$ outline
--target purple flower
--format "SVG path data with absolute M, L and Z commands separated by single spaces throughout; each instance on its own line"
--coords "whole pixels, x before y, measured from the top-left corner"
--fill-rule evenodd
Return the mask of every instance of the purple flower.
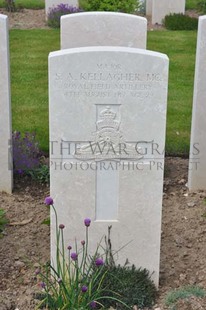
M 85 240 L 82 240 L 81 243 L 83 247 L 85 244 Z
M 64 224 L 60 224 L 59 227 L 59 229 L 64 229 L 65 227 L 65 225 Z
M 40 282 L 41 289 L 42 288 L 46 288 L 46 283 L 44 282 Z
M 83 285 L 81 291 L 84 293 L 86 293 L 88 289 L 87 286 L 84 285 L 84 287 Z
M 98 257 L 95 261 L 96 266 L 102 266 L 104 263 L 103 259 L 99 258 Z
M 74 252 L 72 253 L 71 254 L 71 259 L 74 261 L 76 261 L 78 257 L 78 254 Z
M 93 301 L 90 303 L 90 307 L 93 309 L 96 308 L 97 304 L 95 301 Z
M 20 132 L 16 131 L 13 133 L 14 138 L 19 138 L 21 134 Z
M 84 222 L 85 226 L 88 227 L 90 226 L 91 220 L 92 219 L 86 218 L 85 217 Z
M 72 246 L 69 245 L 67 248 L 69 251 L 72 249 Z
M 21 132 L 14 132 L 12 136 L 13 159 L 14 171 L 14 173 L 21 175 L 26 171 L 28 170 L 32 170 L 40 167 L 40 160 L 41 154 L 38 143 L 35 140 L 35 134 L 33 134 L 25 133 L 24 136 L 19 133 Z
M 71 6 L 67 4 L 62 3 L 54 7 L 49 8 L 48 17 L 48 19 L 49 25 L 55 28 L 58 28 L 60 25 L 60 18 L 61 16 L 66 14 L 82 12 L 82 10 L 76 7 Z
M 57 279 L 58 284 L 61 284 L 62 283 L 62 279 L 60 278 Z
M 46 197 L 44 201 L 45 204 L 48 205 L 53 205 L 53 199 L 50 197 Z
M 37 268 L 35 271 L 35 275 L 37 275 L 41 272 L 40 268 Z

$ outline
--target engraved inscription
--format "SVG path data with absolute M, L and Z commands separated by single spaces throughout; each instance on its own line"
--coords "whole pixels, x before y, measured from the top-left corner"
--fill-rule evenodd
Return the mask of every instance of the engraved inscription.
M 121 64 L 108 64 L 103 63 L 96 65 L 96 72 L 69 72 L 65 73 L 57 72 L 55 78 L 56 84 L 56 88 L 64 90 L 64 96 L 73 98 L 82 96 L 90 98 L 106 98 L 115 97 L 124 98 L 125 96 L 129 96 L 141 99 L 149 98 L 153 96 L 153 87 L 155 87 L 155 84 L 160 83 L 164 79 L 160 73 L 154 72 L 138 73 L 140 72 L 122 72 L 123 70 Z

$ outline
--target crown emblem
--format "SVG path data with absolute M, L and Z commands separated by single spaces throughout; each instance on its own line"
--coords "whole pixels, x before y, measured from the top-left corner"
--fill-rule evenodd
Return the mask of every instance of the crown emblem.
M 119 130 L 118 129 L 120 125 L 120 122 L 116 120 L 115 121 L 116 115 L 116 113 L 114 111 L 113 112 L 109 106 L 105 108 L 107 109 L 102 110 L 100 114 L 100 119 L 102 120 L 97 121 L 96 125 L 97 125 L 98 130 L 100 130 L 106 128 L 115 130 Z

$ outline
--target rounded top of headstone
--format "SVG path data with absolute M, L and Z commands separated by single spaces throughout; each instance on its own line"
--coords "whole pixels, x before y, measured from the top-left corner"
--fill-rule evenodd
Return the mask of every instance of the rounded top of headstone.
M 78 13 L 65 15 L 61 17 L 61 49 L 89 46 L 124 46 L 141 48 L 146 49 L 147 24 L 147 20 L 146 18 L 130 14 L 111 12 L 82 12 Z
M 92 11 L 88 12 L 80 12 L 77 14 L 78 13 L 69 14 L 61 16 L 61 20 L 64 19 L 71 18 L 88 17 L 93 16 L 91 17 L 97 16 L 101 16 L 106 17 L 104 16 L 122 17 L 126 17 L 130 18 L 137 19 L 147 22 L 147 19 L 144 17 L 139 16 L 132 14 L 123 13 L 119 12 L 105 11 Z
M 53 57 L 57 57 L 70 54 L 87 53 L 96 53 L 94 52 L 101 53 L 106 53 L 115 52 L 133 54 L 138 54 L 146 56 L 146 55 L 164 59 L 167 61 L 169 60 L 168 56 L 166 54 L 154 51 L 146 50 L 138 48 L 133 48 L 127 47 L 121 46 L 123 47 L 118 46 L 114 47 L 115 46 L 90 46 L 86 47 L 82 47 L 67 49 L 65 49 L 57 51 L 50 52 L 49 57 L 49 58 Z
M 3 14 L 0 14 L 0 19 L 4 19 L 4 20 L 8 19 L 8 16 Z
M 199 20 L 206 20 L 206 15 L 202 15 L 204 16 L 199 16 Z

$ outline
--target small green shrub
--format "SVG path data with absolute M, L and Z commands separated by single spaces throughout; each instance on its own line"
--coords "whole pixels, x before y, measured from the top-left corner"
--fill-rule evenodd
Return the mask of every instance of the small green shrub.
M 197 5 L 198 6 L 198 10 L 203 13 L 206 13 L 206 0 L 201 0 L 203 1 L 199 1 Z
M 112 11 L 116 12 L 133 13 L 138 9 L 139 5 L 139 1 L 135 0 L 126 0 L 128 1 L 122 0 L 80 0 L 80 7 L 85 11 Z
M 165 15 L 164 23 L 164 27 L 165 25 L 166 29 L 173 30 L 197 30 L 198 26 L 198 19 L 181 14 L 171 14 L 166 16 Z
M 6 8 L 8 12 L 15 12 L 16 10 L 15 4 L 14 0 L 5 0 L 5 8 Z
M 4 210 L 0 208 L 0 238 L 2 237 L 2 233 L 5 227 L 5 226 L 8 222 L 8 221 L 5 216 L 5 212 Z
M 138 11 L 140 13 L 146 15 L 146 0 L 142 2 L 139 2 Z
M 105 269 L 108 271 L 103 283 L 106 289 L 108 289 L 107 296 L 112 296 L 111 292 L 114 292 L 121 296 L 121 300 L 131 308 L 136 305 L 140 308 L 147 307 L 151 307 L 154 303 L 156 296 L 157 292 L 156 288 L 154 284 L 150 278 L 149 271 L 141 268 L 137 269 L 134 265 L 131 267 L 125 266 L 105 266 Z M 110 306 L 116 309 L 126 309 L 123 304 L 120 304 L 111 299 L 107 299 L 106 302 L 103 302 L 106 308 Z
M 48 165 L 42 164 L 41 163 L 40 167 L 34 170 L 31 170 L 27 173 L 29 173 L 30 176 L 31 174 L 32 179 L 36 180 L 37 181 L 42 184 L 47 183 L 45 184 L 49 184 L 50 177 L 50 173 Z
M 179 299 L 183 299 L 188 298 L 192 296 L 194 296 L 202 298 L 206 296 L 206 291 L 201 288 L 197 286 L 186 286 L 188 287 L 183 287 L 177 290 L 174 290 L 167 294 L 165 301 L 166 306 L 170 306 L 177 302 Z

